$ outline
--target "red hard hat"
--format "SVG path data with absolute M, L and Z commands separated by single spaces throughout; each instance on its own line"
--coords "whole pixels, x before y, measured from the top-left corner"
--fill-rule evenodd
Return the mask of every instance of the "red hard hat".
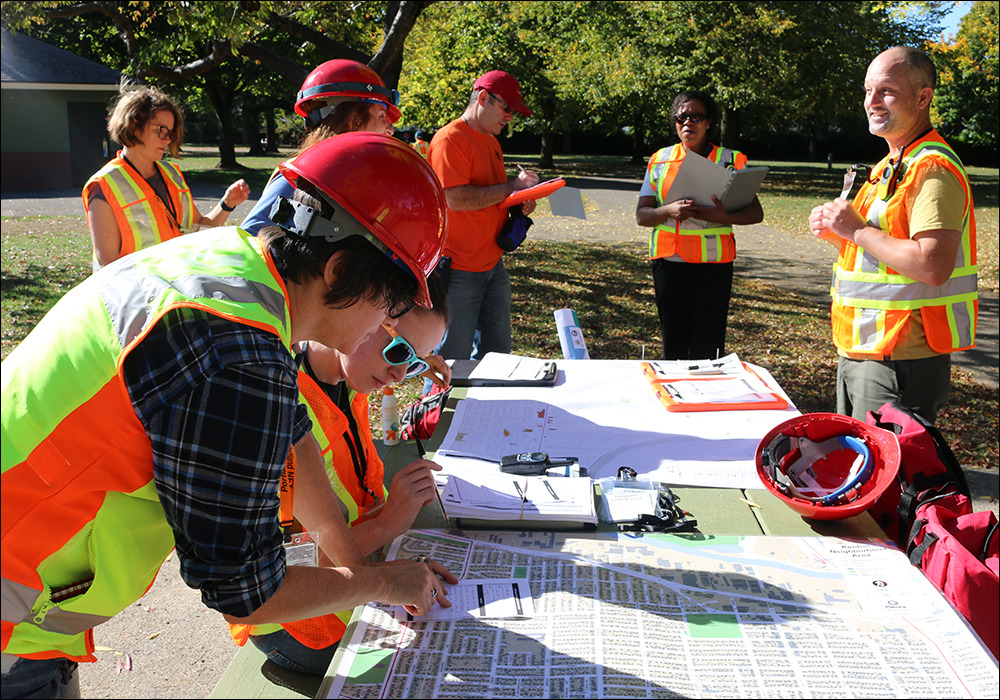
M 759 443 L 756 452 L 757 472 L 767 489 L 794 510 L 805 517 L 820 520 L 836 520 L 851 517 L 869 508 L 894 481 L 900 465 L 900 448 L 896 437 L 892 432 L 869 425 L 850 417 L 832 413 L 812 413 L 792 418 L 773 428 Z
M 345 59 L 336 59 L 325 62 L 314 69 L 307 77 L 298 93 L 294 109 L 297 114 L 307 119 L 316 106 L 306 108 L 310 102 L 315 101 L 321 104 L 334 105 L 344 101 L 361 101 L 377 103 L 385 106 L 389 123 L 396 123 L 402 114 L 398 108 L 399 96 L 398 91 L 387 88 L 378 74 L 368 66 L 356 61 Z
M 431 307 L 427 278 L 439 261 L 446 231 L 447 207 L 444 192 L 437 177 L 425 160 L 410 147 L 395 138 L 372 132 L 351 132 L 328 138 L 310 147 L 294 158 L 279 165 L 279 170 L 294 187 L 300 177 L 320 190 L 334 210 L 333 218 L 315 222 L 316 212 L 305 214 L 298 231 L 299 235 L 325 236 L 333 240 L 355 234 L 364 236 L 404 268 L 418 281 L 421 290 L 415 302 L 426 307 Z

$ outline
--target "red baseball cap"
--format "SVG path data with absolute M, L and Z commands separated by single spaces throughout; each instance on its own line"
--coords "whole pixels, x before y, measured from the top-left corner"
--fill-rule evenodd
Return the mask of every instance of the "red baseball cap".
M 531 116 L 532 112 L 523 103 L 519 82 L 511 75 L 505 71 L 495 70 L 486 73 L 477 80 L 474 86 L 474 90 L 482 89 L 494 94 L 510 107 L 525 117 Z

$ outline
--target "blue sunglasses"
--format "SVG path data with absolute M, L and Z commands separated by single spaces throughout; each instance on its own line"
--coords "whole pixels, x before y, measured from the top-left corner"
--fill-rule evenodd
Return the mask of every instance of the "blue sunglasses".
M 408 378 L 421 374 L 429 369 L 429 364 L 423 359 L 419 357 L 411 344 L 407 341 L 393 328 L 383 323 L 382 327 L 387 332 L 391 339 L 382 352 L 383 357 L 388 364 L 396 366 L 407 364 L 408 366 L 404 376 Z

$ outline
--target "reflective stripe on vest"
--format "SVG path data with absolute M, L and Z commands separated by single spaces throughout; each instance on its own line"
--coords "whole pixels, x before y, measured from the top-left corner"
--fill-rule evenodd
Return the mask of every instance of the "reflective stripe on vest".
M 287 348 L 290 344 L 289 316 L 283 284 L 255 238 L 235 228 L 223 228 L 195 238 L 184 237 L 141 252 L 102 270 L 66 294 L 3 362 L 2 407 L 3 427 L 2 472 L 3 652 L 30 658 L 66 658 L 94 661 L 91 627 L 115 615 L 144 594 L 175 543 L 154 485 L 150 441 L 131 404 L 121 373 L 122 362 L 164 314 L 181 306 L 196 308 L 277 334 Z
M 359 485 L 353 456 L 347 441 L 353 441 L 347 418 L 321 387 L 303 370 L 298 375 L 301 402 L 307 407 L 312 421 L 312 432 L 319 445 L 327 472 L 336 495 L 348 510 L 348 524 L 352 525 L 385 502 L 388 492 L 384 485 L 384 468 L 371 436 L 368 395 L 351 391 L 351 408 L 364 444 L 353 449 L 363 449 L 367 460 L 366 484 L 368 489 L 382 496 L 378 503 L 373 503 L 371 496 Z M 243 646 L 250 635 L 259 636 L 276 632 L 283 628 L 297 640 L 309 648 L 323 649 L 341 640 L 353 610 L 349 610 L 288 623 L 251 625 L 230 624 L 230 634 L 238 645 Z
M 855 354 L 890 355 L 911 313 L 920 310 L 928 345 L 934 352 L 945 353 L 974 346 L 978 307 L 975 217 L 970 186 L 961 161 L 935 131 L 931 131 L 904 156 L 903 169 L 895 193 L 888 201 L 877 197 L 877 184 L 865 182 L 853 203 L 868 223 L 897 238 L 909 239 L 909 228 L 905 210 L 907 189 L 912 186 L 915 173 L 934 159 L 956 175 L 965 190 L 966 202 L 962 234 L 953 271 L 948 281 L 939 286 L 926 284 L 897 273 L 863 249 L 845 240 L 834 269 L 832 323 L 834 344 L 841 350 Z M 888 162 L 888 156 L 876 167 L 875 172 L 881 172 Z
M 707 228 L 700 228 L 687 221 L 673 223 L 665 222 L 653 228 L 650 233 L 649 246 L 649 259 L 663 258 L 670 261 L 696 263 L 727 263 L 735 259 L 735 240 L 731 226 L 711 226 Z M 683 145 L 679 143 L 656 152 L 651 158 L 648 165 L 650 181 L 656 192 L 657 205 L 662 207 L 666 195 L 687 152 Z M 746 157 L 740 151 L 714 146 L 708 157 L 712 162 L 736 169 L 743 169 L 747 163 Z
M 194 202 L 191 192 L 179 168 L 174 164 L 161 161 L 154 163 L 162 175 L 175 212 L 180 212 L 176 221 L 147 181 L 143 178 L 127 163 L 119 152 L 118 156 L 107 164 L 87 181 L 83 191 L 85 210 L 89 211 L 87 192 L 92 183 L 98 183 L 114 213 L 121 237 L 121 256 L 141 250 L 191 231 L 193 227 Z M 95 252 L 94 263 L 97 270 L 97 265 Z
M 429 143 L 425 141 L 421 140 L 417 140 L 413 145 L 413 147 L 423 158 L 427 159 L 429 151 Z

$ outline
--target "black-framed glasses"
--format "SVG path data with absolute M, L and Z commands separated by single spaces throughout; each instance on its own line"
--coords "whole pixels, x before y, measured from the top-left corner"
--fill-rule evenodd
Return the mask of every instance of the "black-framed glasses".
M 164 141 L 168 141 L 172 140 L 174 134 L 174 130 L 170 129 L 163 125 L 151 124 L 156 129 L 156 133 L 157 137 Z
M 387 316 L 391 319 L 398 319 L 413 309 L 416 305 L 415 301 L 411 299 L 408 299 L 397 303 L 387 309 Z
M 496 96 L 492 93 L 488 92 L 487 94 L 494 100 L 499 103 L 502 109 L 506 115 L 511 116 L 515 114 L 516 110 L 510 107 L 502 100 Z
M 707 120 L 708 116 L 702 113 L 687 113 L 685 114 L 677 114 L 674 119 L 677 124 L 682 124 L 689 121 L 694 124 L 699 124 Z
M 423 359 L 418 356 L 412 345 L 393 328 L 383 323 L 382 327 L 390 337 L 390 341 L 382 351 L 383 358 L 391 365 L 397 366 L 407 364 L 405 377 L 409 378 L 420 374 L 429 369 L 429 364 Z

